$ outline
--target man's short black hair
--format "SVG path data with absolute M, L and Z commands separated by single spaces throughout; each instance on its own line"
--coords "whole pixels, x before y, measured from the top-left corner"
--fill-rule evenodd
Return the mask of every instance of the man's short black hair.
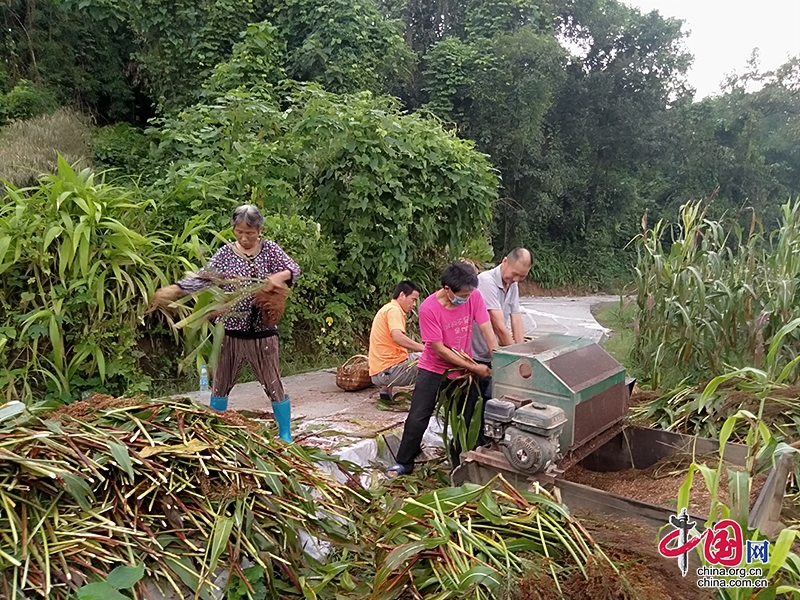
M 458 261 L 455 261 L 446 267 L 443 272 L 441 281 L 443 287 L 448 287 L 454 294 L 464 290 L 472 290 L 478 288 L 478 277 L 473 267 L 466 263 Z
M 419 287 L 413 282 L 409 280 L 403 280 L 397 284 L 394 290 L 393 299 L 398 299 L 401 293 L 410 296 L 414 292 L 420 292 Z

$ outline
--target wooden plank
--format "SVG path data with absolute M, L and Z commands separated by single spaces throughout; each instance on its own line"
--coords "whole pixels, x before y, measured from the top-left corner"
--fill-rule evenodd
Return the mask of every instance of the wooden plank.
M 783 526 L 780 520 L 780 515 L 782 503 L 785 494 L 787 479 L 793 466 L 794 454 L 785 453 L 781 455 L 770 472 L 749 516 L 748 525 L 751 529 L 757 529 L 767 537 L 773 537 Z

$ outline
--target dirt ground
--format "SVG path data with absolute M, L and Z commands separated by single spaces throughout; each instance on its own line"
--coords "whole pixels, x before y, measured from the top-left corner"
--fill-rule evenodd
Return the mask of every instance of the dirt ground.
M 588 470 L 577 464 L 565 473 L 565 479 L 619 495 L 658 505 L 675 508 L 677 503 L 678 491 L 684 482 L 691 456 L 668 456 L 647 469 L 631 469 L 623 471 L 602 473 Z M 710 513 L 711 497 L 701 473 L 696 472 L 690 490 L 688 511 L 693 514 L 705 517 Z M 727 468 L 723 468 L 718 489 L 718 500 L 727 506 L 730 498 Z M 766 480 L 767 474 L 761 474 L 752 479 L 749 506 L 751 509 Z M 704 460 L 697 458 L 709 467 L 715 469 L 719 459 L 711 458 Z M 732 470 L 742 470 L 741 467 L 730 465 Z
M 562 585 L 561 594 L 544 566 L 536 565 L 519 583 L 516 593 L 511 596 L 511 600 L 607 600 L 710 600 L 714 598 L 713 591 L 698 588 L 696 578 L 691 569 L 685 578 L 681 576 L 676 560 L 664 559 L 657 551 L 657 533 L 633 520 L 621 519 L 610 519 L 606 516 L 585 512 L 574 513 L 595 541 L 618 567 L 619 573 L 607 565 L 595 563 L 585 565 L 588 578 L 578 571 L 573 572 Z

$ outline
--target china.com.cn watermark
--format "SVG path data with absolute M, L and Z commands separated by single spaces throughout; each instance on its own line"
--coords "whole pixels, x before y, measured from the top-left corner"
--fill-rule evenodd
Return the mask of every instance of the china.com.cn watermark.
M 690 520 L 684 507 L 679 514 L 670 517 L 670 524 L 675 528 L 661 540 L 658 547 L 660 554 L 667 558 L 677 558 L 679 567 L 684 578 L 688 571 L 688 553 L 702 543 L 703 558 L 709 566 L 703 566 L 697 569 L 698 587 L 707 588 L 764 588 L 768 586 L 765 568 L 756 564 L 766 565 L 769 561 L 769 544 L 767 540 L 760 541 L 744 540 L 741 527 L 738 522 L 730 519 L 722 519 L 698 535 L 690 534 L 696 523 Z M 742 566 L 746 562 L 749 566 Z
M 697 568 L 696 572 L 698 577 L 697 584 L 699 588 L 764 588 L 768 587 L 768 582 L 765 577 L 766 569 L 759 567 L 712 567 L 705 566 Z

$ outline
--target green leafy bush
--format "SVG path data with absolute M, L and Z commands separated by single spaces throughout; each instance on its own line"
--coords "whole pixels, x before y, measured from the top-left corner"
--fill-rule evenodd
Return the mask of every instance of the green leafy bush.
M 97 129 L 92 140 L 93 159 L 96 165 L 101 168 L 111 168 L 118 169 L 122 174 L 137 175 L 142 172 L 142 164 L 149 151 L 149 141 L 146 135 L 141 130 L 124 123 Z
M 240 87 L 275 85 L 286 76 L 283 66 L 285 59 L 285 42 L 280 36 L 278 30 L 267 21 L 250 24 L 245 32 L 243 41 L 234 46 L 231 58 L 217 65 L 206 86 L 210 90 L 223 93 Z
M 351 93 L 366 90 L 379 94 L 392 87 L 393 83 L 406 77 L 413 60 L 413 54 L 404 42 L 401 25 L 384 17 L 379 8 L 379 4 L 371 0 L 282 0 L 276 4 L 272 20 L 287 40 L 286 71 L 290 78 L 302 81 L 316 81 L 330 92 Z
M 24 79 L 17 82 L 15 86 L 0 99 L 0 123 L 11 120 L 18 120 L 27 119 L 44 114 L 52 113 L 59 107 L 55 94 L 47 88 L 35 85 Z
M 375 295 L 393 288 L 397 280 L 423 265 L 429 269 L 431 255 L 458 256 L 475 240 L 486 236 L 498 182 L 485 156 L 475 152 L 471 144 L 445 131 L 436 121 L 416 115 L 401 114 L 397 102 L 387 97 L 375 98 L 368 93 L 346 96 L 328 93 L 312 85 L 286 84 L 272 94 L 238 91 L 195 106 L 176 117 L 162 119 L 151 170 L 157 177 L 152 190 L 169 190 L 168 212 L 178 218 L 187 212 L 213 208 L 225 216 L 235 203 L 250 201 L 263 207 L 267 213 L 303 214 L 320 224 L 322 235 L 333 244 L 338 268 L 331 281 L 336 289 L 348 290 L 354 305 L 370 312 L 375 308 Z M 176 186 L 176 181 L 187 181 L 187 186 Z
M 486 157 L 474 150 L 472 144 L 446 132 L 436 121 L 415 115 L 402 115 L 396 102 L 387 98 L 373 98 L 368 93 L 346 97 L 336 96 L 311 88 L 306 88 L 292 97 L 296 105 L 292 135 L 303 142 L 303 184 L 301 209 L 320 222 L 323 231 L 336 241 L 341 265 L 340 280 L 348 283 L 363 302 L 391 288 L 417 263 L 428 265 L 427 254 L 434 249 L 445 249 L 449 257 L 459 256 L 473 239 L 482 236 L 488 228 L 497 187 L 497 179 Z
M 303 272 L 293 290 L 280 326 L 282 336 L 289 341 L 289 346 L 314 353 L 337 354 L 341 351 L 356 350 L 353 325 L 357 322 L 352 311 L 353 298 L 339 291 L 334 283 L 338 267 L 334 245 L 330 239 L 322 233 L 320 225 L 310 219 L 296 215 L 269 215 L 265 217 L 264 236 L 275 241 L 301 266 Z
M 121 0 L 110 4 L 120 11 L 120 16 L 131 31 L 137 48 L 135 52 L 140 76 L 152 99 L 162 111 L 176 111 L 202 98 L 202 86 L 217 65 L 230 57 L 232 48 L 251 22 L 259 20 L 256 11 L 264 8 L 251 0 L 177 0 L 168 5 Z M 105 2 L 88 2 L 82 4 L 106 6 Z
M 25 189 L 8 188 L 0 208 L 0 380 L 0 393 L 8 399 L 42 397 L 70 400 L 89 390 L 116 393 L 141 391 L 147 384 L 137 366 L 136 343 L 144 309 L 156 286 L 172 281 L 199 257 L 191 252 L 208 255 L 199 239 L 196 245 L 177 236 L 168 241 L 158 230 L 153 201 L 143 200 L 135 189 L 126 189 L 99 181 L 87 170 L 77 173 L 60 157 L 57 175 L 44 176 L 36 187 Z

